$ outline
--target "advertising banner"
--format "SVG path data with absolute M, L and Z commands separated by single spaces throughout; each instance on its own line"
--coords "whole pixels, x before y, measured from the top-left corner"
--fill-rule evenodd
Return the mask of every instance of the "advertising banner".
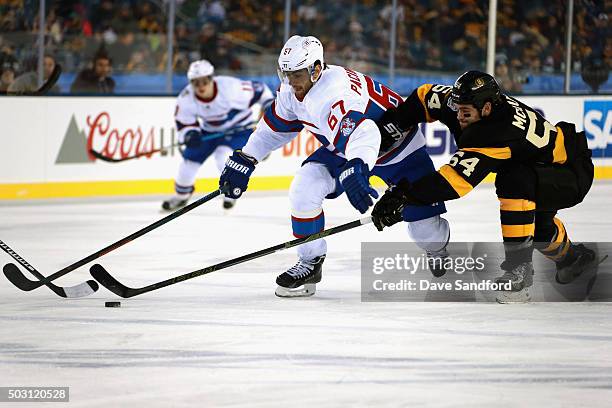
M 169 192 L 181 158 L 173 118 L 175 98 L 168 97 L 0 97 L 0 130 L 2 145 L 0 152 L 0 199 L 32 197 L 33 185 L 40 187 L 52 183 L 77 183 L 74 187 L 83 189 L 84 183 L 109 182 L 131 182 L 134 194 L 146 192 L 164 193 Z M 546 97 L 520 97 L 523 101 L 541 111 L 550 122 L 566 121 L 576 123 L 579 130 L 585 129 L 597 166 L 612 166 L 611 103 L 610 97 L 550 96 Z M 258 165 L 253 177 L 255 189 L 286 189 L 292 176 L 305 158 L 321 145 L 309 132 L 302 132 L 294 140 L 271 154 L 267 160 Z M 427 149 L 437 167 L 445 164 L 456 149 L 454 138 L 445 126 L 437 122 L 421 125 L 427 140 Z M 212 186 L 220 173 L 212 156 L 201 168 L 197 176 Z M 119 159 L 140 155 L 137 159 L 114 163 L 102 161 L 91 154 L 92 150 L 108 158 Z M 87 195 L 106 195 L 110 189 L 91 188 Z M 165 146 L 171 146 L 163 153 L 150 153 Z M 137 187 L 144 182 L 149 183 L 146 190 Z M 120 190 L 122 194 L 131 194 L 128 188 Z M 70 188 L 65 185 L 63 190 L 70 196 Z M 268 181 L 258 185 L 257 179 Z M 46 195 L 42 192 L 37 197 Z

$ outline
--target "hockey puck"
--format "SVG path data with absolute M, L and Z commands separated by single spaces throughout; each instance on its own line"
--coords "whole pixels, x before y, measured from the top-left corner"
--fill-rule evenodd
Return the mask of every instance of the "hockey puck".
M 109 302 L 105 302 L 105 307 L 117 308 L 121 306 L 121 302 L 117 301 L 107 301 Z

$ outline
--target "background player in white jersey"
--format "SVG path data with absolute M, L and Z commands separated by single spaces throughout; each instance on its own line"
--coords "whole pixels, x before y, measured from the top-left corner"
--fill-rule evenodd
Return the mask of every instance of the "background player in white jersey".
M 235 149 L 243 148 L 252 132 L 253 113 L 250 107 L 259 103 L 263 109 L 273 101 L 273 94 L 265 84 L 254 81 L 246 81 L 226 76 L 213 76 L 214 68 L 206 59 L 191 63 L 187 75 L 190 83 L 180 92 L 177 101 L 175 116 L 179 142 L 187 146 L 182 152 L 183 160 L 180 165 L 175 181 L 176 195 L 163 202 L 162 208 L 166 210 L 174 210 L 185 205 L 193 193 L 197 171 L 206 159 L 213 153 L 219 172 L 223 169 L 225 162 Z M 225 196 L 223 206 L 227 209 L 232 207 L 235 200 Z
M 290 189 L 291 213 L 293 232 L 297 238 L 324 230 L 323 199 L 336 197 L 345 192 L 351 204 L 361 213 L 365 213 L 379 194 L 369 184 L 369 175 L 377 175 L 390 185 L 395 184 L 407 173 L 409 178 L 417 179 L 434 170 L 433 164 L 426 152 L 424 137 L 417 127 L 389 136 L 383 140 L 375 122 L 391 106 L 398 106 L 403 99 L 390 89 L 362 74 L 346 68 L 324 64 L 322 43 L 314 37 L 293 36 L 285 44 L 279 57 L 279 75 L 282 82 L 273 104 L 266 110 L 255 131 L 243 149 L 235 151 L 228 161 L 220 179 L 220 186 L 230 186 L 225 195 L 236 199 L 246 190 L 249 178 L 256 165 L 266 154 L 291 140 L 303 127 L 313 133 L 323 146 L 308 157 L 297 172 Z M 325 240 L 321 239 L 298 246 L 299 262 L 278 277 L 276 295 L 284 297 L 312 295 L 321 279 L 321 267 L 327 251 Z M 449 238 L 449 227 L 447 221 L 439 215 L 446 211 L 442 202 L 429 206 L 407 207 L 405 213 L 409 235 L 432 257 L 447 256 L 445 248 Z M 440 276 L 446 271 L 432 269 L 433 275 Z

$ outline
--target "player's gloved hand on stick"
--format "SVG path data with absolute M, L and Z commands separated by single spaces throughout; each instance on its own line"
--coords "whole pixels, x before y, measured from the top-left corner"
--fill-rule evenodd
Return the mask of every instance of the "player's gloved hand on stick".
M 371 197 L 378 198 L 378 193 L 369 183 L 369 167 L 359 158 L 354 158 L 346 163 L 339 176 L 339 181 L 344 189 L 351 204 L 362 214 L 366 212 L 373 202 Z
M 219 187 L 225 189 L 224 193 L 226 197 L 236 199 L 240 197 L 243 192 L 247 190 L 249 178 L 255 168 L 257 161 L 252 157 L 244 153 L 240 150 L 235 150 L 232 155 L 228 159 L 219 180 Z
M 388 109 L 376 122 L 377 125 L 381 134 L 381 142 L 380 151 L 387 151 L 391 146 L 407 134 L 412 129 L 404 129 L 401 125 L 396 113 L 394 109 Z
M 201 143 L 202 133 L 198 130 L 192 129 L 194 130 L 190 130 L 184 134 L 182 138 L 179 135 L 179 143 L 184 143 L 187 147 L 194 148 L 198 147 Z
M 371 214 L 373 222 L 376 227 L 381 232 L 385 226 L 391 226 L 403 220 L 402 213 L 404 206 L 408 203 L 404 191 L 410 190 L 410 182 L 406 179 L 402 179 L 398 184 L 387 190 L 381 198 L 376 204 Z

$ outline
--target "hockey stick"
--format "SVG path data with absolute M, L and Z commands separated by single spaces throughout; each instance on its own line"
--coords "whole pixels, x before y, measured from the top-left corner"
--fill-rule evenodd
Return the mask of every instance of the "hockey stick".
M 106 162 L 110 162 L 114 163 L 127 161 L 156 153 L 163 152 L 171 148 L 176 147 L 185 146 L 185 143 L 179 143 L 151 150 L 147 152 L 143 152 L 135 155 L 122 158 L 115 158 L 104 156 L 103 154 L 92 149 L 89 150 L 89 153 L 93 156 L 98 159 Z
M 20 92 L 10 92 L 6 91 L 0 92 L 0 95 L 8 95 L 31 96 L 36 96 L 45 95 L 56 83 L 60 76 L 62 72 L 61 65 L 56 64 L 50 76 L 41 87 L 34 91 Z
M 103 154 L 92 149 L 89 150 L 89 153 L 96 158 L 103 161 L 108 162 L 114 162 L 112 163 L 122 162 L 138 158 L 156 153 L 164 152 L 174 147 L 186 146 L 186 143 L 177 143 L 171 145 L 136 154 L 135 155 L 122 158 L 114 158 L 103 155 Z M 230 132 L 222 132 L 212 133 L 205 136 L 200 139 L 202 141 L 206 141 L 215 139 L 220 138 L 226 136 L 230 136 L 248 129 L 253 129 L 252 125 L 249 125 L 237 128 L 236 128 Z
M 87 280 L 86 282 L 70 287 L 60 287 L 50 282 L 52 280 L 45 277 L 7 245 L 7 244 L 0 240 L 0 248 L 2 249 L 31 273 L 39 279 L 39 281 L 34 283 L 40 286 L 45 285 L 48 287 L 59 296 L 65 298 L 75 298 L 87 296 L 97 291 L 99 287 L 97 283 L 92 280 Z M 12 263 L 5 264 L 3 270 L 9 280 L 12 279 L 8 276 L 16 274 L 22 276 L 26 281 L 30 282 L 21 272 L 16 265 Z
M 34 92 L 34 95 L 43 95 L 47 93 L 56 83 L 60 76 L 62 71 L 61 65 L 56 63 L 54 68 L 51 74 L 47 80 L 38 90 Z
M 91 275 L 102 285 L 112 292 L 121 297 L 128 298 L 152 291 L 203 275 L 245 262 L 261 257 L 308 242 L 351 229 L 372 222 L 371 217 L 366 217 L 301 238 L 286 242 L 264 249 L 229 260 L 218 264 L 194 271 L 159 282 L 140 288 L 132 288 L 125 286 L 107 272 L 101 264 L 94 264 L 90 269 Z
M 0 248 L 6 252 L 37 277 L 40 281 L 33 281 L 29 279 L 12 263 L 6 264 L 3 269 L 4 273 L 10 282 L 23 291 L 31 291 L 43 285 L 47 285 L 55 292 L 62 296 L 57 290 L 50 286 L 49 282 L 61 277 L 78 268 L 122 246 L 147 233 L 192 210 L 210 200 L 218 196 L 223 192 L 221 188 L 211 193 L 157 221 L 122 239 L 62 269 L 47 277 L 45 277 L 39 273 L 27 262 L 8 247 L 7 245 L 0 241 Z M 67 294 L 81 293 L 85 293 L 86 289 L 82 286 L 90 282 L 94 284 L 95 290 L 92 286 L 93 291 L 80 296 L 85 296 L 96 291 L 98 287 L 97 283 L 93 281 L 89 281 L 72 288 L 64 288 Z M 79 297 L 77 296 L 66 296 L 69 297 Z M 54 285 L 58 289 L 62 289 Z

